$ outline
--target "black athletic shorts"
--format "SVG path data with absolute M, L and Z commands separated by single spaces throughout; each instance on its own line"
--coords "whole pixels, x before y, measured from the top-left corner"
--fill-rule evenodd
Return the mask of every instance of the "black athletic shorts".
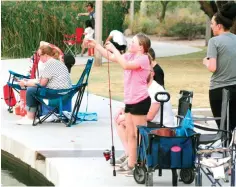
M 126 104 L 125 107 L 125 113 L 131 113 L 133 115 L 147 115 L 148 112 L 151 105 L 151 98 L 148 96 L 147 98 L 143 100 L 138 103 L 134 104 Z

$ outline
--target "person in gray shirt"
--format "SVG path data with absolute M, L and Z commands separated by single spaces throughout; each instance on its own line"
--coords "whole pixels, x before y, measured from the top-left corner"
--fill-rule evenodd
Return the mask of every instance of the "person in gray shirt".
M 236 17 L 236 2 L 231 2 L 226 4 L 212 17 L 211 24 L 211 28 L 213 32 L 214 37 L 210 39 L 208 44 L 207 57 L 203 58 L 203 63 L 207 68 L 207 69 L 213 73 L 210 82 L 209 97 L 211 109 L 214 117 L 221 117 L 222 93 L 223 88 L 229 88 L 236 89 L 236 35 L 230 32 L 230 28 L 232 27 L 234 18 Z M 230 130 L 233 130 L 236 126 L 236 96 L 235 92 L 231 99 L 229 104 L 230 112 Z M 220 120 L 216 120 L 218 127 L 220 126 Z

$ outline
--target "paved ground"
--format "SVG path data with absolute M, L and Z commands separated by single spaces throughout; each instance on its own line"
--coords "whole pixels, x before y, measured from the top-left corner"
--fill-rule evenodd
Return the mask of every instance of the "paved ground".
M 39 170 L 51 181 L 56 185 L 65 186 L 76 186 L 80 185 L 85 186 L 138 186 L 133 178 L 127 178 L 123 175 L 112 176 L 112 168 L 104 159 L 102 155 L 102 150 L 111 148 L 111 134 L 110 123 L 109 100 L 89 93 L 88 106 L 88 112 L 98 112 L 98 121 L 94 122 L 84 122 L 70 128 L 66 128 L 63 124 L 45 123 L 35 127 L 26 125 L 20 126 L 14 122 L 21 118 L 7 112 L 5 103 L 1 102 L 1 122 L 2 126 L 1 131 L 2 145 L 2 149 L 7 150 Z M 1 60 L 1 79 L 0 84 L 1 86 L 6 83 L 8 76 L 8 68 L 23 74 L 28 65 L 28 59 L 16 59 L 14 60 Z M 158 177 L 156 173 L 154 176 L 154 185 L 163 186 L 171 186 L 171 172 L 167 170 L 163 172 L 163 177 Z M 40 152 L 49 151 L 50 155 L 44 162 L 37 160 L 35 161 L 32 155 L 36 151 Z M 115 131 L 114 136 L 115 147 L 119 154 L 122 149 L 122 146 Z M 112 101 L 113 114 L 122 106 L 122 102 Z M 83 99 L 80 111 L 85 111 L 87 99 Z M 158 48 L 170 46 L 168 44 L 157 44 L 153 45 Z M 183 47 L 184 51 L 199 50 L 194 48 Z M 84 156 L 78 155 L 78 151 L 82 151 Z M 204 179 L 203 185 L 210 184 Z M 169 51 L 163 49 L 163 55 Z M 82 64 L 82 59 L 79 63 Z M 181 186 L 185 184 L 180 183 Z M 1 94 L 2 97 L 2 89 Z

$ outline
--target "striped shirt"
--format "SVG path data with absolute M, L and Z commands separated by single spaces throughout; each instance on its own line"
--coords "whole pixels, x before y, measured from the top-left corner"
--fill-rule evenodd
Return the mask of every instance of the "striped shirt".
M 48 79 L 48 83 L 47 83 L 46 87 L 52 89 L 64 89 L 71 88 L 72 86 L 70 75 L 67 68 L 64 63 L 63 63 L 58 60 L 54 59 L 49 59 L 45 64 L 44 70 L 43 70 L 41 74 L 41 78 L 45 78 Z

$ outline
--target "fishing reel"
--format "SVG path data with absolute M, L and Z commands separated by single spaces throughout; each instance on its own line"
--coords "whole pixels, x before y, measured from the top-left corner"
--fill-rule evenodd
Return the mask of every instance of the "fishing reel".
M 109 151 L 108 149 L 104 151 L 103 154 L 104 157 L 106 161 L 110 160 L 112 158 L 112 154 L 110 150 Z

